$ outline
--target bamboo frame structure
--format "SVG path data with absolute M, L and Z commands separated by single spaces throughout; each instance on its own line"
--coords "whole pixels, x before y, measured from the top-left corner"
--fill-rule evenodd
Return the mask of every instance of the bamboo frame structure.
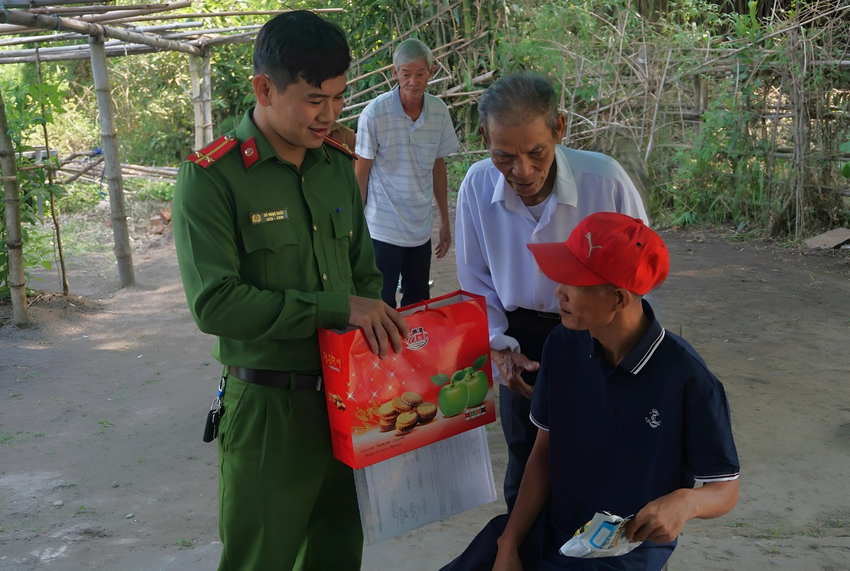
M 151 35 L 123 30 L 99 24 L 94 24 L 78 20 L 31 13 L 18 10 L 6 11 L 6 21 L 32 28 L 38 28 L 50 30 L 71 30 L 92 36 L 105 37 L 147 45 L 156 48 L 187 53 L 193 55 L 200 55 L 200 49 L 195 46 L 175 41 L 162 39 Z
M 119 11 L 117 16 L 115 12 L 109 12 L 102 14 L 83 15 L 75 19 L 78 21 L 91 23 L 110 22 L 119 18 L 124 19 L 131 17 L 139 17 L 155 13 L 169 11 L 187 7 L 191 5 L 191 0 L 180 0 L 176 2 L 153 5 L 153 7 L 127 11 Z M 0 24 L 0 35 L 6 34 L 38 31 L 39 28 L 28 27 L 27 25 L 4 24 Z
M 36 49 L 0 50 L 0 64 L 85 59 L 91 60 L 101 127 L 101 144 L 104 156 L 78 170 L 63 182 L 69 182 L 88 175 L 102 160 L 109 190 L 112 226 L 121 287 L 132 285 L 135 281 L 124 200 L 122 169 L 133 175 L 173 178 L 176 170 L 120 164 L 106 58 L 165 50 L 186 53 L 189 57 L 193 105 L 195 109 L 195 147 L 200 148 L 213 139 L 211 63 L 210 46 L 228 43 L 251 42 L 261 26 L 256 25 L 203 29 L 201 21 L 180 22 L 143 26 L 141 22 L 160 20 L 193 20 L 213 17 L 280 14 L 291 10 L 168 14 L 158 13 L 191 6 L 190 0 L 161 4 L 123 6 L 85 6 L 57 8 L 61 4 L 83 4 L 78 0 L 8 0 L 2 5 L 0 34 L 18 34 L 45 31 L 63 32 L 0 41 L 0 46 L 36 43 Z M 11 141 L 7 145 L 0 139 L 0 157 L 4 172 L 14 173 L 2 177 L 6 190 L 6 207 L 10 266 L 9 283 L 12 287 L 15 323 L 22 327 L 28 326 L 20 233 L 19 193 Z M 37 44 L 88 39 L 88 44 L 42 48 Z M 124 29 L 103 25 L 104 21 L 116 25 L 130 25 L 135 29 Z M 201 29 L 169 34 L 163 32 L 194 27 Z M 345 11 L 341 9 L 320 9 L 315 12 L 331 13 Z M 177 41 L 184 38 L 198 38 L 190 41 Z M 241 32 L 224 36 L 223 32 Z M 26 12 L 15 8 L 30 8 Z M 4 124 L 6 115 L 0 112 Z

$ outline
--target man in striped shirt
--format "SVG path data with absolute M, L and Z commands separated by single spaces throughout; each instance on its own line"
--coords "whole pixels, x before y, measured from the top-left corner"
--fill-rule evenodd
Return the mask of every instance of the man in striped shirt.
M 419 40 L 411 39 L 400 43 L 393 56 L 393 74 L 399 85 L 391 91 L 380 95 L 367 106 L 359 118 L 356 151 L 360 158 L 354 166 L 365 208 L 365 213 L 375 252 L 377 266 L 383 276 L 382 300 L 392 307 L 396 307 L 396 288 L 400 275 L 402 279 L 402 307 L 429 298 L 429 278 L 431 254 L 432 198 L 436 202 L 439 214 L 439 242 L 434 251 L 439 259 L 447 253 L 451 242 L 448 208 L 446 167 L 444 157 L 457 151 L 459 145 L 447 107 L 441 100 L 425 92 L 428 82 L 434 71 L 434 59 L 429 48 Z

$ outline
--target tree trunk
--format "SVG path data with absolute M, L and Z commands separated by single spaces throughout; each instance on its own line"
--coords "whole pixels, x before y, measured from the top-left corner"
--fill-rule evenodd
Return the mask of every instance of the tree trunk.
M 211 104 L 211 56 L 208 50 L 205 50 L 202 56 L 201 75 L 202 75 L 201 94 L 201 102 L 202 100 L 204 147 L 213 141 L 213 130 Z
M 121 287 L 133 286 L 135 281 L 123 195 L 123 183 L 117 138 L 115 131 L 113 107 L 104 46 L 102 37 L 90 36 L 92 68 L 101 126 L 101 144 L 104 155 L 106 176 L 110 197 L 112 227 L 115 244 L 114 249 L 119 272 Z
M 0 165 L 2 169 L 4 188 L 6 225 L 6 237 L 8 272 L 7 281 L 10 288 L 14 322 L 18 328 L 28 328 L 30 324 L 27 307 L 23 259 L 22 252 L 22 238 L 19 187 L 18 183 L 14 149 L 8 133 L 8 126 L 2 94 L 0 92 Z

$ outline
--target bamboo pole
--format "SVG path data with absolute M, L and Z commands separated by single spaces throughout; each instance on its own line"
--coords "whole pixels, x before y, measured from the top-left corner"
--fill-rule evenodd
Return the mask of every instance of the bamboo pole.
M 65 33 L 46 35 L 17 37 L 12 39 L 0 40 L 0 47 L 14 45 L 33 44 L 88 39 L 88 35 L 72 32 L 70 33 Z M 176 29 L 196 27 L 201 26 L 202 22 L 196 22 L 175 23 L 159 26 L 141 27 L 129 30 L 141 33 L 163 32 Z M 167 34 L 164 39 L 176 39 L 173 34 Z M 8 52 L 0 51 L 0 55 Z
M 201 89 L 197 57 L 195 56 L 189 56 L 190 81 L 194 116 L 194 146 L 193 150 L 197 151 L 204 147 L 203 104 L 201 101 Z
M 101 156 L 92 161 L 85 165 L 82 169 L 63 181 L 61 181 L 61 184 L 68 184 L 78 179 L 90 171 L 98 165 L 103 161 L 103 156 Z M 64 168 L 60 170 L 72 170 L 70 169 Z
M 54 182 L 54 169 L 48 166 L 47 172 L 48 182 L 51 189 L 49 193 L 51 216 L 54 225 L 56 236 L 56 241 L 59 260 L 60 272 L 60 281 L 62 288 L 62 292 L 65 297 L 69 296 L 69 287 L 62 243 L 60 226 L 57 214 L 55 201 L 55 196 L 52 190 Z M 42 126 L 45 144 L 46 161 L 49 165 L 50 157 L 50 146 L 47 125 L 47 121 L 42 121 Z M 36 51 L 36 64 L 37 78 L 39 83 L 43 83 L 40 60 Z M 42 101 L 41 106 L 42 118 L 46 118 L 46 108 Z
M 204 146 L 212 142 L 213 138 L 213 130 L 211 104 L 211 56 L 209 50 L 204 50 L 201 60 L 200 73 L 201 71 L 201 96 L 203 127 L 203 138 Z
M 161 50 L 144 45 L 138 44 L 123 44 L 110 46 L 105 48 L 105 53 L 107 58 L 111 58 L 159 52 Z M 78 60 L 87 60 L 91 58 L 91 50 L 85 51 L 66 52 L 46 55 L 41 58 L 41 62 L 71 61 Z M 0 65 L 19 63 L 31 63 L 35 62 L 35 55 L 23 56 L 4 59 L 0 58 Z
M 55 14 L 67 16 L 90 15 L 111 12 L 123 12 L 130 11 L 135 12 L 141 10 L 158 10 L 169 4 L 155 3 L 149 4 L 125 5 L 91 6 L 87 5 L 74 7 L 55 7 L 51 6 L 47 7 L 28 9 L 29 13 L 44 14 Z M 110 0 L 102 0 L 105 2 Z
M 10 289 L 14 323 L 19 328 L 29 328 L 30 322 L 27 307 L 24 268 L 22 249 L 23 244 L 21 222 L 19 185 L 16 169 L 14 148 L 10 137 L 3 99 L 0 91 L 0 164 L 4 188 L 7 259 L 8 269 L 7 284 Z
M 661 97 L 663 96 L 665 82 L 670 63 L 672 52 L 672 50 L 668 50 L 666 62 L 658 90 L 656 92 L 656 100 L 649 135 L 644 161 L 644 163 L 648 163 L 654 140 L 655 128 Z
M 567 125 L 564 139 L 569 146 L 571 139 L 576 92 L 582 87 L 582 75 L 584 66 L 585 58 L 580 58 L 579 68 L 576 75 L 575 86 L 571 93 L 570 105 L 567 116 Z
M 201 50 L 198 47 L 170 40 L 165 40 L 149 35 L 80 21 L 72 19 L 33 14 L 17 10 L 6 12 L 6 21 L 31 27 L 53 30 L 71 30 L 94 36 L 103 36 L 130 42 L 138 43 L 161 49 L 183 52 L 199 56 Z
M 140 17 L 127 18 L 123 18 L 112 20 L 113 24 L 124 23 L 131 23 L 144 21 L 177 19 L 192 18 L 208 18 L 236 16 L 276 15 L 293 11 L 291 10 L 266 10 L 262 11 L 238 11 L 216 12 L 194 13 L 144 16 Z M 311 9 L 310 11 L 320 14 L 323 13 L 341 13 L 347 10 L 340 8 L 325 8 L 323 9 Z
M 246 43 L 253 42 L 255 38 L 258 34 L 259 30 L 252 31 L 236 34 L 218 36 L 211 38 L 203 38 L 187 41 L 188 45 L 193 45 L 205 47 L 228 44 L 239 43 Z
M 3 5 L 8 9 L 25 9 L 44 6 L 49 6 L 73 4 L 104 3 L 112 0 L 91 0 L 87 1 L 81 0 L 3 0 Z
M 121 287 L 132 286 L 135 282 L 123 194 L 123 186 L 117 137 L 115 132 L 113 106 L 107 68 L 105 51 L 103 47 L 103 37 L 93 35 L 90 39 L 92 70 L 101 125 L 101 146 L 104 155 L 106 177 L 109 190 L 112 226 L 115 245 L 114 250 L 118 267 Z
M 152 8 L 130 11 L 109 12 L 104 14 L 86 15 L 76 18 L 72 21 L 80 22 L 93 23 L 111 21 L 119 18 L 133 20 L 128 17 L 140 17 L 154 13 L 173 10 L 187 7 L 191 5 L 191 0 L 179 0 L 181 1 L 164 4 L 160 4 L 157 8 Z M 18 25 L 4 24 L 0 26 L 0 35 L 4 34 L 37 31 L 42 27 L 34 27 L 26 25 Z M 56 29 L 55 26 L 47 29 Z M 48 17 L 53 20 L 53 16 Z M 12 21 L 7 19 L 7 22 Z

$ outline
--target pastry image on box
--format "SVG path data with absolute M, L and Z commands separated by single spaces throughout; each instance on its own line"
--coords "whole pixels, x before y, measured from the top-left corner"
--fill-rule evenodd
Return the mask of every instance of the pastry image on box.
M 383 361 L 372 353 L 361 330 L 352 328 L 345 330 L 319 330 L 319 338 L 323 364 L 323 375 L 326 392 L 340 397 L 327 399 L 334 453 L 337 458 L 355 468 L 361 468 L 495 421 L 495 408 L 485 298 L 463 292 L 456 292 L 399 310 L 409 327 L 410 334 L 402 351 L 397 354 L 391 351 Z
M 416 410 L 419 420 L 420 424 L 425 424 L 429 422 L 435 418 L 437 414 L 437 407 L 434 403 L 426 402 L 417 407 Z

